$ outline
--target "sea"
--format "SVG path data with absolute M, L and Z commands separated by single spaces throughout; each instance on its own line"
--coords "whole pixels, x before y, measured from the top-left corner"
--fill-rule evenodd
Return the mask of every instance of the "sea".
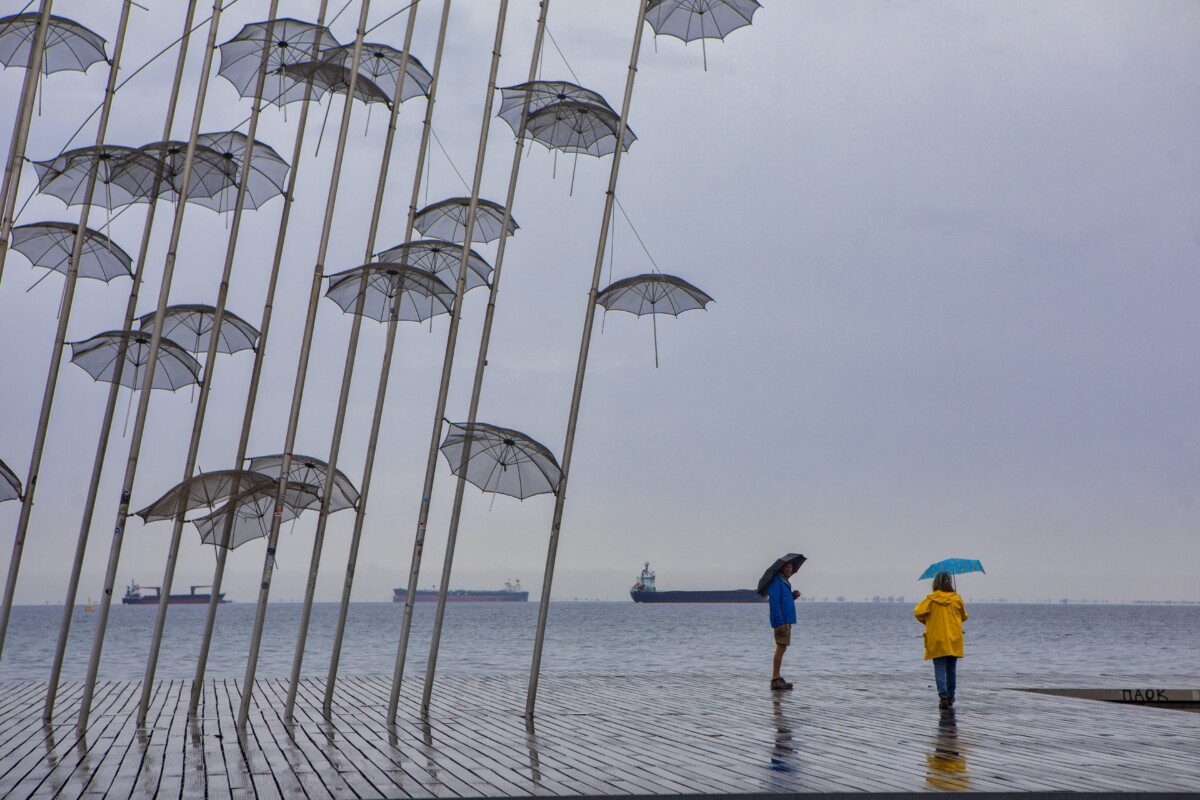
M 1155 605 L 968 603 L 963 671 L 974 669 L 1035 679 L 1040 675 L 1200 676 L 1200 605 Z M 765 605 L 699 604 L 637 604 L 630 602 L 551 602 L 541 669 L 606 674 L 658 672 L 758 674 L 768 670 L 774 647 Z M 925 673 L 930 668 L 922 659 L 922 627 L 912 616 L 913 603 L 798 603 L 798 620 L 784 664 L 786 674 L 900 672 Z M 538 602 L 448 604 L 436 669 L 438 675 L 525 675 L 529 672 L 538 616 Z M 350 605 L 339 675 L 392 675 L 404 604 L 388 602 Z M 16 606 L 0 663 L 0 681 L 48 679 L 63 610 L 61 606 Z M 108 622 L 99 672 L 100 679 L 142 679 L 155 621 L 156 607 L 113 605 Z M 188 680 L 194 676 L 207 606 L 170 606 L 155 678 Z M 206 677 L 243 678 L 256 609 L 253 603 L 232 603 L 219 607 Z M 302 607 L 298 602 L 268 605 L 256 676 L 285 677 L 291 673 Z M 323 677 L 327 672 L 338 611 L 337 603 L 317 603 L 313 608 L 301 674 Z M 75 609 L 62 679 L 85 678 L 98 612 Z M 435 604 L 419 604 L 415 610 L 405 674 L 425 672 Z

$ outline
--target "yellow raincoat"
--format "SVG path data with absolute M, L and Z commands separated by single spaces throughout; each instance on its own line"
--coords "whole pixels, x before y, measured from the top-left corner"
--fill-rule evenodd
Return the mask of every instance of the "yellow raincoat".
M 924 639 L 926 660 L 946 656 L 963 657 L 963 636 L 962 623 L 968 616 L 961 598 L 957 593 L 936 591 L 929 595 L 917 605 L 914 611 L 916 619 L 925 625 Z

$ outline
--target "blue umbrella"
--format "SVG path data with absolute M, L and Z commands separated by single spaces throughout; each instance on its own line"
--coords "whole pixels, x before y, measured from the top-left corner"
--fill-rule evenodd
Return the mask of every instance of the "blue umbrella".
M 918 580 L 932 578 L 936 573 L 945 572 L 952 574 L 960 574 L 978 571 L 985 572 L 981 561 L 958 558 L 951 558 L 930 565 Z

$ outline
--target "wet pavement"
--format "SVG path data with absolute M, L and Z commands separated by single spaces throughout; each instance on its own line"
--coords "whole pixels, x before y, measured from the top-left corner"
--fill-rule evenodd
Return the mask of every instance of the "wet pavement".
M 235 725 L 239 694 L 236 681 L 209 681 L 200 719 L 187 719 L 188 681 L 158 684 L 148 729 L 135 728 L 138 681 L 110 682 L 98 688 L 86 740 L 74 740 L 79 683 L 63 686 L 53 726 L 41 724 L 44 682 L 0 683 L 0 797 L 329 798 L 787 794 L 801 792 L 907 793 L 929 791 L 1020 793 L 1200 793 L 1200 713 L 1015 689 L 1096 689 L 1151 691 L 1200 690 L 1198 676 L 1010 676 L 962 671 L 956 707 L 940 712 L 931 682 L 904 675 L 793 673 L 794 691 L 771 692 L 763 678 L 716 674 L 542 675 L 536 719 L 530 727 L 523 718 L 526 680 L 512 676 L 449 676 L 438 679 L 428 722 L 419 717 L 420 677 L 406 680 L 396 726 L 383 722 L 390 679 L 374 676 L 340 679 L 331 720 L 321 718 L 322 680 L 303 681 L 293 726 L 282 723 L 286 680 L 259 680 L 246 736 L 239 738 Z

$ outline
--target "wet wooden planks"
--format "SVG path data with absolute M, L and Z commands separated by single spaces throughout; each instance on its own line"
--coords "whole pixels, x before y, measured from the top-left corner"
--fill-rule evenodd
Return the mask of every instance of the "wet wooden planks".
M 199 715 L 188 718 L 189 681 L 156 683 L 145 729 L 136 728 L 139 682 L 109 682 L 98 685 L 86 738 L 76 739 L 75 724 L 81 685 L 63 685 L 51 725 L 43 724 L 44 682 L 0 683 L 0 798 L 259 798 L 494 797 L 924 791 L 1049 792 L 1198 792 L 1200 784 L 1200 714 L 1017 691 L 1031 680 L 962 670 L 955 713 L 939 713 L 927 676 L 912 671 L 887 676 L 816 673 L 796 677 L 792 692 L 771 692 L 761 678 L 712 674 L 544 675 L 534 725 L 523 720 L 526 680 L 517 676 L 449 676 L 438 678 L 428 720 L 419 715 L 420 677 L 406 679 L 395 726 L 383 721 L 391 681 L 381 676 L 340 678 L 329 720 L 322 715 L 324 681 L 306 678 L 298 688 L 295 719 L 284 721 L 287 680 L 260 679 L 246 731 L 235 728 L 240 689 L 232 679 L 205 683 Z M 1047 688 L 1145 685 L 1146 676 L 1042 676 Z M 1153 685 L 1190 689 L 1200 685 L 1195 677 L 1158 676 Z

